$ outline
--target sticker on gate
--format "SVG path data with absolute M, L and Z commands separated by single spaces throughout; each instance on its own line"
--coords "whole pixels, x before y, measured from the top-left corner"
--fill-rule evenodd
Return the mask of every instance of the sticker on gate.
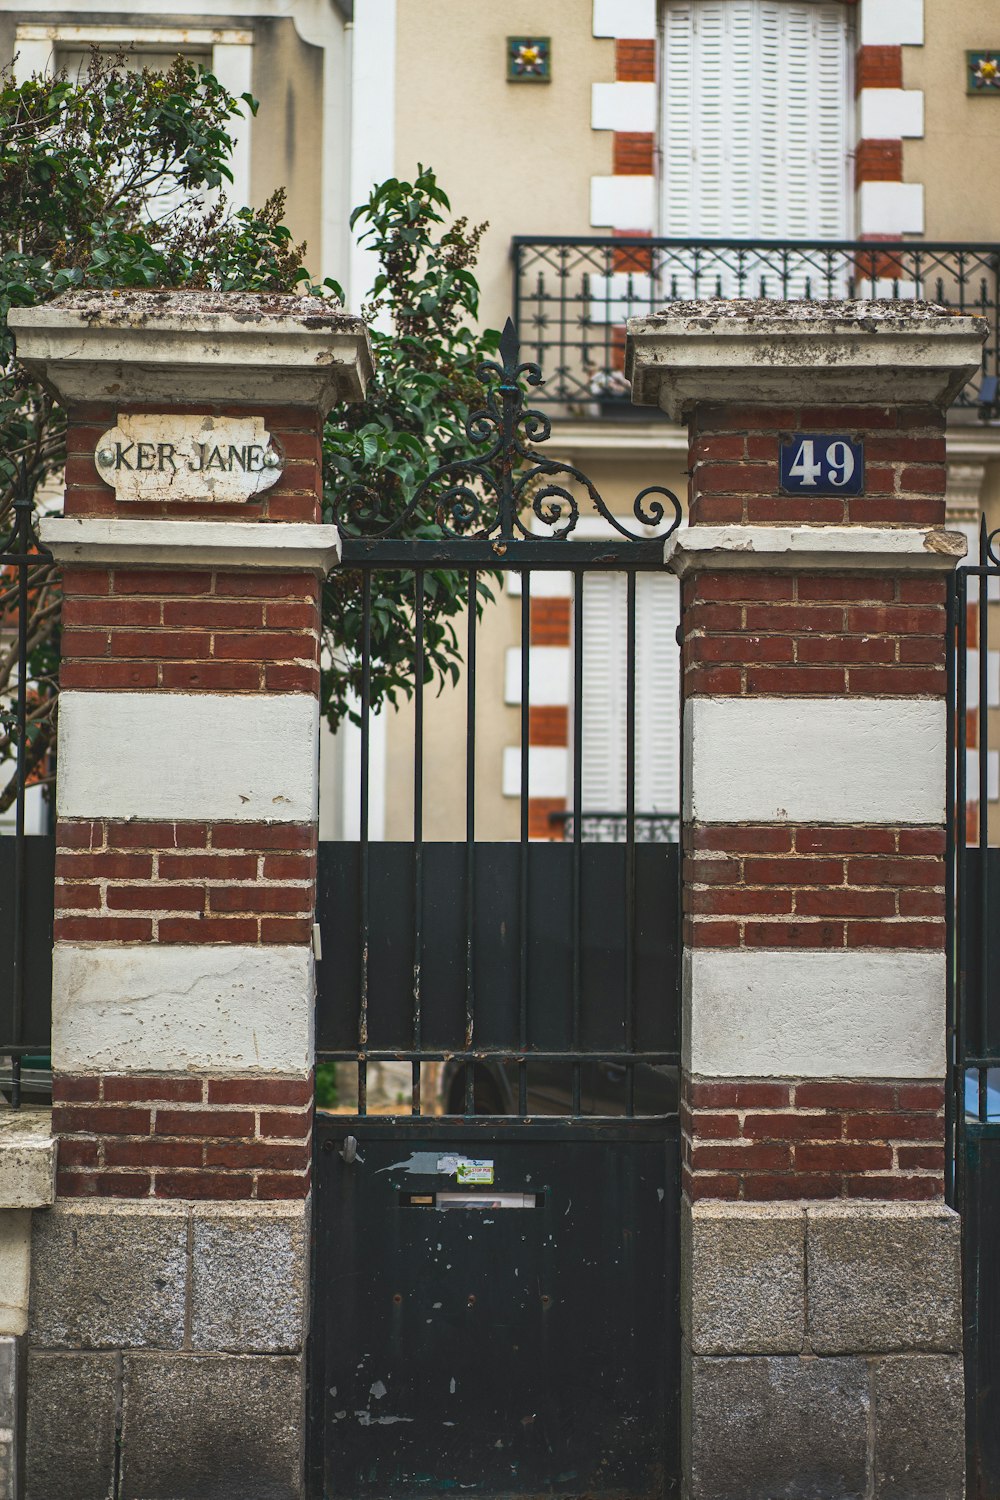
M 478 1160 L 461 1157 L 453 1157 L 448 1160 L 459 1185 L 492 1185 L 494 1181 L 494 1162 L 490 1160 Z M 439 1163 L 439 1172 L 442 1164 Z

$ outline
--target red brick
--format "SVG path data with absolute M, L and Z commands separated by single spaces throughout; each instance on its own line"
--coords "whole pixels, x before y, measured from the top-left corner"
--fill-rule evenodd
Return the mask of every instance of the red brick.
M 79 598 L 69 597 L 64 600 L 62 615 L 63 625 L 68 627 L 106 625 L 156 626 L 160 624 L 162 606 L 158 600 L 146 600 L 126 598 Z
M 212 830 L 212 844 L 214 848 L 254 849 L 262 850 L 285 850 L 312 849 L 315 845 L 315 832 L 311 825 L 299 824 L 214 824 Z
M 688 460 L 691 466 L 700 461 L 709 461 L 742 460 L 747 456 L 746 452 L 747 438 L 742 435 L 725 434 L 700 437 L 692 444 Z
M 315 605 L 310 603 L 281 601 L 266 603 L 265 621 L 268 628 L 317 630 L 319 626 L 319 616 Z
M 285 1144 L 253 1140 L 249 1142 L 209 1143 L 205 1146 L 205 1165 L 209 1167 L 221 1167 L 247 1170 L 265 1168 L 277 1171 L 288 1170 L 303 1171 L 309 1160 L 309 1147 L 301 1144 Z
M 111 573 L 106 569 L 92 568 L 81 566 L 66 566 L 63 570 L 63 587 L 64 599 L 76 595 L 96 596 L 105 595 L 111 590 Z
M 838 1178 L 825 1175 L 795 1172 L 784 1175 L 750 1174 L 743 1184 L 744 1197 L 748 1200 L 761 1202 L 832 1198 L 840 1196 L 840 1184 Z
M 274 854 L 265 856 L 262 871 L 264 879 L 287 880 L 311 880 L 315 878 L 316 868 L 316 856 L 310 852 L 301 854 Z
M 694 1169 L 750 1171 L 755 1170 L 778 1170 L 791 1168 L 791 1150 L 788 1145 L 777 1142 L 756 1142 L 743 1144 L 695 1144 L 691 1157 Z
M 251 880 L 256 878 L 258 859 L 255 854 L 221 854 L 214 851 L 186 854 L 160 854 L 158 864 L 159 877 L 164 880 L 187 879 L 210 880 Z
M 141 1101 L 200 1102 L 203 1096 L 204 1086 L 202 1079 L 182 1077 L 159 1078 L 146 1075 L 142 1076 L 105 1076 L 103 1084 L 104 1100 L 115 1102 L 126 1102 Z
M 852 854 L 857 853 L 893 853 L 895 845 L 895 835 L 892 829 L 871 827 L 816 827 L 802 826 L 795 830 L 795 845 L 798 853 Z
M 778 483 L 778 468 L 775 462 L 753 462 L 746 461 L 733 463 L 699 463 L 695 469 L 694 482 L 699 498 L 708 494 L 733 495 L 757 495 L 766 494 L 776 490 Z
M 797 425 L 798 410 L 792 407 L 747 403 L 706 403 L 698 403 L 695 416 L 697 431 L 779 431 L 793 428 Z
M 743 608 L 742 604 L 724 603 L 715 604 L 697 604 L 690 611 L 688 625 L 688 633 L 696 631 L 734 631 L 743 629 Z
M 613 135 L 613 163 L 612 170 L 615 175 L 628 175 L 651 176 L 653 171 L 654 138 L 652 132 L 628 132 L 616 131 Z
M 844 1137 L 850 1140 L 910 1141 L 925 1140 L 939 1140 L 943 1135 L 944 1126 L 942 1117 L 935 1113 L 911 1115 L 903 1112 L 887 1113 L 850 1114 L 845 1118 Z
M 744 877 L 747 884 L 789 884 L 797 886 L 812 885 L 840 885 L 843 880 L 843 864 L 840 860 L 803 857 L 777 858 L 764 858 L 748 857 L 744 864 Z
M 906 605 L 928 604 L 943 607 L 946 595 L 946 588 L 944 583 L 938 579 L 914 578 L 901 577 L 898 582 L 900 604 Z
M 842 1136 L 842 1124 L 840 1116 L 831 1114 L 775 1113 L 748 1114 L 743 1123 L 743 1133 L 747 1138 L 762 1140 L 836 1140 Z
M 711 524 L 742 523 L 744 518 L 743 500 L 739 497 L 706 496 L 696 495 L 692 502 L 690 517 L 691 524 Z
M 293 692 L 318 695 L 320 684 L 319 666 L 279 663 L 266 663 L 264 671 L 265 677 L 265 687 L 268 692 Z
M 803 606 L 787 605 L 747 605 L 745 613 L 745 630 L 750 631 L 779 631 L 793 633 L 807 632 L 828 633 L 841 631 L 844 620 L 844 610 L 832 606 L 810 605 Z
M 262 944 L 304 944 L 311 941 L 313 923 L 312 914 L 304 917 L 293 918 L 263 917 L 260 923 L 260 940 Z
M 101 844 L 103 840 L 103 824 L 81 821 L 60 819 L 57 826 L 57 844 L 59 849 L 90 849 Z
M 851 405 L 836 405 L 820 406 L 803 406 L 797 415 L 802 429 L 830 429 L 840 431 L 860 429 L 894 429 L 897 425 L 897 408 L 893 406 Z
M 147 658 L 180 660 L 209 657 L 212 639 L 206 632 L 154 630 L 134 632 L 115 630 L 111 638 L 111 651 L 114 656 L 130 658 Z
M 99 910 L 102 905 L 100 888 L 83 883 L 68 883 L 58 880 L 55 884 L 55 907 L 57 911 Z
M 701 948 L 734 948 L 740 946 L 740 925 L 734 921 L 721 921 L 715 922 L 702 920 L 685 930 L 685 942 Z
M 920 855 L 935 856 L 944 856 L 946 844 L 945 829 L 937 828 L 901 829 L 899 835 L 899 849 L 901 854 L 916 856 Z
M 102 658 L 107 656 L 108 646 L 108 633 L 99 631 L 78 629 L 66 630 L 63 641 L 63 651 L 68 658 Z
M 203 847 L 207 841 L 207 829 L 205 824 L 170 822 L 112 822 L 107 824 L 107 841 L 110 847 L 125 848 L 145 848 L 162 849 Z
M 304 910 L 311 910 L 314 898 L 310 887 L 288 886 L 266 886 L 256 885 L 215 886 L 209 887 L 209 905 L 213 913 L 300 913 Z
M 201 911 L 204 907 L 204 891 L 198 888 L 174 887 L 157 882 L 147 886 L 109 886 L 107 890 L 107 904 L 110 909 L 141 911 Z
M 207 598 L 167 601 L 163 606 L 163 622 L 166 627 L 203 627 L 211 630 L 260 628 L 263 624 L 264 606 L 259 602 L 225 600 Z
M 747 668 L 746 681 L 748 692 L 760 694 L 777 694 L 838 696 L 845 690 L 845 674 L 843 670 L 829 667 L 758 666 L 754 665 Z
M 892 1150 L 889 1146 L 870 1144 L 857 1144 L 832 1143 L 796 1144 L 794 1148 L 796 1170 L 830 1172 L 852 1172 L 872 1170 L 886 1170 L 892 1166 Z
M 312 1117 L 311 1112 L 270 1111 L 261 1113 L 259 1133 L 261 1137 L 274 1137 L 284 1139 L 303 1139 L 307 1137 L 312 1127 Z
M 938 465 L 914 465 L 903 468 L 899 476 L 899 488 L 902 493 L 936 494 L 944 494 L 946 479 L 946 472 L 944 464 Z
M 877 577 L 845 577 L 829 575 L 802 575 L 797 579 L 799 601 L 820 600 L 824 601 L 839 600 L 846 602 L 865 601 L 890 603 L 895 597 L 895 585 L 892 579 Z
M 256 943 L 257 925 L 254 918 L 218 918 L 161 918 L 158 925 L 159 941 L 166 943 Z
M 700 1138 L 707 1140 L 737 1139 L 741 1134 L 740 1120 L 735 1113 L 713 1113 L 700 1111 L 692 1120 L 692 1128 Z
M 303 1199 L 308 1195 L 310 1180 L 309 1172 L 301 1174 L 273 1173 L 261 1173 L 257 1179 L 257 1198 L 262 1200 Z
M 55 1133 L 68 1133 L 130 1135 L 149 1134 L 151 1115 L 148 1109 L 109 1107 L 105 1105 L 85 1106 L 57 1106 L 53 1108 L 52 1127 Z
M 934 696 L 944 695 L 946 685 L 946 676 L 944 668 L 889 668 L 869 669 L 853 667 L 850 674 L 850 692 L 872 696 L 896 694 Z
M 101 1197 L 140 1198 L 150 1195 L 151 1179 L 148 1172 L 64 1172 L 57 1173 L 57 1197 Z
M 100 690 L 117 689 L 147 689 L 157 687 L 157 666 L 153 663 L 76 662 L 64 658 L 60 666 L 59 680 L 61 688 Z
M 148 941 L 152 935 L 152 923 L 149 919 L 75 916 L 69 917 L 57 916 L 52 930 L 55 940 L 90 942 L 135 942 Z
M 685 686 L 685 695 L 689 697 L 699 694 L 722 696 L 739 696 L 742 689 L 742 669 L 738 667 L 717 667 L 691 666 L 686 669 L 684 682 Z
M 945 896 L 943 891 L 923 891 L 901 890 L 898 896 L 900 917 L 932 917 L 945 918 Z
M 744 929 L 744 942 L 747 947 L 762 948 L 774 947 L 809 948 L 843 947 L 843 925 L 833 921 L 806 920 L 797 922 L 748 922 Z
M 699 574 L 695 581 L 695 599 L 706 601 L 744 600 L 750 602 L 789 600 L 793 598 L 794 581 L 791 576 L 750 573 L 733 572 Z
M 857 142 L 855 150 L 855 186 L 867 182 L 901 182 L 903 174 L 902 139 L 864 139 Z
M 713 888 L 709 890 L 690 890 L 687 896 L 688 910 L 697 915 L 790 915 L 793 910 L 793 894 L 790 890 L 768 889 Z
M 617 81 L 634 82 L 655 82 L 655 43 L 651 40 L 618 39 L 615 44 L 615 76 Z
M 689 1088 L 690 1099 L 695 1109 L 729 1108 L 752 1109 L 787 1108 L 790 1101 L 790 1088 L 789 1084 L 750 1080 L 728 1081 L 691 1081 Z
M 263 684 L 261 667 L 253 663 L 205 661 L 193 663 L 165 663 L 160 672 L 160 685 L 166 690 L 180 690 L 222 692 L 258 692 Z
M 75 854 L 59 853 L 56 859 L 56 876 L 75 880 L 90 879 L 150 879 L 152 875 L 152 856 L 145 854 L 127 854 L 109 851 L 98 853 Z
M 786 828 L 770 826 L 748 827 L 736 825 L 695 825 L 693 829 L 694 848 L 698 849 L 715 850 L 736 853 L 779 853 L 790 852 L 792 845 L 792 831 Z
M 311 1077 L 298 1079 L 213 1079 L 208 1082 L 208 1101 L 213 1104 L 282 1104 L 301 1107 L 311 1103 L 313 1096 L 313 1081 Z
M 57 1149 L 59 1170 L 75 1167 L 98 1167 L 101 1145 L 98 1140 L 67 1136 L 59 1139 Z
M 795 910 L 797 915 L 811 917 L 886 917 L 895 915 L 896 900 L 893 891 L 860 890 L 845 888 L 833 888 L 798 892 L 796 899 Z
M 740 1187 L 740 1179 L 734 1175 L 707 1174 L 687 1175 L 685 1183 L 686 1190 L 690 1199 L 700 1201 L 704 1199 L 724 1199 L 731 1200 L 739 1197 Z
M 895 1201 L 924 1201 L 943 1197 L 943 1180 L 932 1176 L 899 1176 L 847 1176 L 845 1183 L 845 1189 L 848 1197 Z
M 944 1084 L 935 1082 L 928 1083 L 904 1084 L 898 1085 L 898 1103 L 900 1108 L 910 1111 L 923 1110 L 940 1110 L 944 1108 L 945 1096 Z
M 856 85 L 858 91 L 865 88 L 890 88 L 901 89 L 903 85 L 902 47 L 893 45 L 864 45 L 857 50 Z
M 755 636 L 744 634 L 735 636 L 697 636 L 687 642 L 688 658 L 693 661 L 716 662 L 791 662 L 793 658 L 793 643 L 789 637 L 768 635 Z
M 219 573 L 215 575 L 214 590 L 217 596 L 242 598 L 261 597 L 279 600 L 294 598 L 318 599 L 318 583 L 309 573 L 299 573 L 231 574 Z
M 254 1133 L 254 1113 L 243 1110 L 229 1110 L 195 1109 L 187 1110 L 158 1108 L 156 1112 L 155 1130 L 156 1136 L 197 1136 L 205 1138 L 228 1137 L 252 1137 Z
M 945 944 L 945 924 L 926 921 L 903 921 L 855 922 L 848 925 L 848 947 L 908 948 L 919 949 L 932 948 L 943 948 Z
M 857 1082 L 848 1080 L 806 1081 L 795 1083 L 795 1108 L 809 1109 L 816 1108 L 843 1110 L 882 1109 L 893 1106 L 895 1098 L 895 1085 L 884 1083 Z
M 230 1200 L 248 1199 L 252 1196 L 254 1183 L 253 1175 L 222 1172 L 200 1171 L 156 1172 L 156 1196 L 173 1199 Z
M 945 1154 L 944 1147 L 921 1147 L 899 1146 L 896 1153 L 898 1166 L 901 1171 L 929 1170 L 943 1175 L 945 1164 Z
M 887 858 L 869 857 L 851 857 L 847 863 L 847 879 L 850 884 L 859 885 L 921 886 L 943 886 L 945 873 L 943 860 L 929 857 L 925 858 L 896 856 Z
M 846 521 L 845 501 L 836 497 L 805 499 L 789 496 L 750 497 L 747 504 L 747 519 L 750 524 L 761 524 L 799 522 L 808 524 L 829 523 L 837 524 Z
M 98 1076 L 79 1076 L 55 1073 L 52 1081 L 53 1103 L 74 1102 L 94 1102 L 99 1100 L 102 1080 Z
M 839 663 L 849 665 L 894 664 L 896 657 L 897 641 L 891 637 L 847 637 L 843 636 L 825 637 L 820 636 L 811 638 L 799 638 L 796 642 L 796 659 L 801 664 Z
M 167 1141 L 151 1138 L 132 1141 L 108 1142 L 105 1146 L 105 1160 L 108 1166 L 162 1168 L 179 1167 L 198 1167 L 202 1166 L 203 1148 L 201 1141 Z

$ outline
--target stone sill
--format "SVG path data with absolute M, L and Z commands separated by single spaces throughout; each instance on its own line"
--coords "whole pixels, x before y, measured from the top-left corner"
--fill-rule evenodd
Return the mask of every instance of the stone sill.
M 121 565 L 193 568 L 310 571 L 324 577 L 341 559 L 340 535 L 337 526 L 317 524 L 184 520 L 42 517 L 38 528 L 41 539 L 58 561 L 93 564 L 103 566 Z
M 676 532 L 665 541 L 664 562 L 680 578 L 693 571 L 728 569 L 776 571 L 806 569 L 821 571 L 951 571 L 968 552 L 965 534 L 940 528 L 836 526 L 717 526 L 697 525 Z
M 0 1209 L 25 1209 L 51 1206 L 55 1199 L 56 1143 L 51 1134 L 51 1110 L 25 1109 L 16 1110 L 4 1109 L 0 1111 Z

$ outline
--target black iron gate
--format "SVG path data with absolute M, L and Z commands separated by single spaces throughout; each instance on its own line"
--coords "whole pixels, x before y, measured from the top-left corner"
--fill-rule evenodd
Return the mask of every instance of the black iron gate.
M 996 752 L 990 748 L 990 716 L 1000 705 L 1000 637 L 992 618 L 1000 598 L 1000 562 L 996 549 L 998 533 L 989 534 L 982 522 L 978 562 L 959 569 L 949 589 L 953 653 L 949 653 L 949 845 L 946 872 L 949 925 L 948 977 L 951 1073 L 948 1100 L 950 1199 L 962 1212 L 969 1500 L 1000 1500 L 1000 1096 L 1000 848 L 996 847 L 998 828 L 990 822 L 997 805 Z
M 485 404 L 467 426 L 483 458 L 439 471 L 396 521 L 343 516 L 344 567 L 356 576 L 359 633 L 360 838 L 321 844 L 318 907 L 324 957 L 318 968 L 317 1063 L 337 1066 L 338 1106 L 317 1114 L 309 1472 L 314 1497 L 410 1497 L 466 1491 L 485 1497 L 549 1495 L 654 1500 L 676 1493 L 678 1466 L 678 846 L 662 840 L 677 826 L 677 807 L 643 805 L 649 790 L 637 631 L 643 577 L 663 574 L 663 540 L 681 516 L 677 499 L 661 488 L 643 491 L 625 525 L 578 470 L 541 458 L 526 443 L 548 437 L 548 420 L 523 408 L 520 381 L 538 384 L 537 366 L 519 365 L 516 335 L 508 323 L 498 366 L 484 366 Z M 373 673 L 378 673 L 378 609 L 383 596 L 393 598 L 411 636 L 412 691 L 409 768 L 402 779 L 394 756 L 388 794 L 413 800 L 408 838 L 371 838 Z M 624 805 L 585 804 L 586 609 L 602 578 L 620 588 L 624 628 L 619 667 L 604 673 L 621 703 Z M 429 812 L 425 768 L 430 636 L 441 627 L 433 605 L 444 573 L 460 578 L 465 595 L 460 692 L 464 714 L 449 768 L 464 824 L 456 838 Z M 517 720 L 516 838 L 482 836 L 483 713 L 497 677 L 484 679 L 484 646 L 502 600 L 518 631 L 514 693 L 505 711 Z M 533 797 L 533 601 L 552 598 L 557 578 L 566 601 L 566 797 Z

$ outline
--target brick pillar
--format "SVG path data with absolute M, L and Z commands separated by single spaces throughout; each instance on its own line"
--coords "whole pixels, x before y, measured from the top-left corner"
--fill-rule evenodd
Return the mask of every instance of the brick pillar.
M 945 577 L 965 548 L 962 536 L 944 531 L 945 407 L 978 364 L 985 324 L 923 305 L 698 303 L 629 326 L 634 398 L 690 422 L 690 527 L 668 542 L 667 562 L 683 579 L 685 909 L 682 1276 L 685 1491 L 690 1500 L 823 1496 L 961 1497 L 964 1462 L 958 1217 L 944 1205 L 945 949 Z M 792 496 L 779 491 L 781 435 L 831 433 L 864 441 L 865 483 L 861 495 Z
M 362 392 L 371 361 L 360 323 L 309 298 L 128 292 L 75 294 L 13 318 L 19 358 L 55 389 L 68 413 L 65 518 L 42 522 L 43 537 L 63 566 L 64 598 L 58 756 L 57 879 L 53 995 L 53 1128 L 58 1140 L 57 1206 L 34 1227 L 28 1390 L 28 1497 L 111 1492 L 118 1470 L 123 1494 L 189 1494 L 221 1474 L 236 1491 L 300 1496 L 312 1102 L 313 918 L 316 850 L 320 587 L 339 550 L 336 528 L 321 524 L 321 428 L 328 407 Z

